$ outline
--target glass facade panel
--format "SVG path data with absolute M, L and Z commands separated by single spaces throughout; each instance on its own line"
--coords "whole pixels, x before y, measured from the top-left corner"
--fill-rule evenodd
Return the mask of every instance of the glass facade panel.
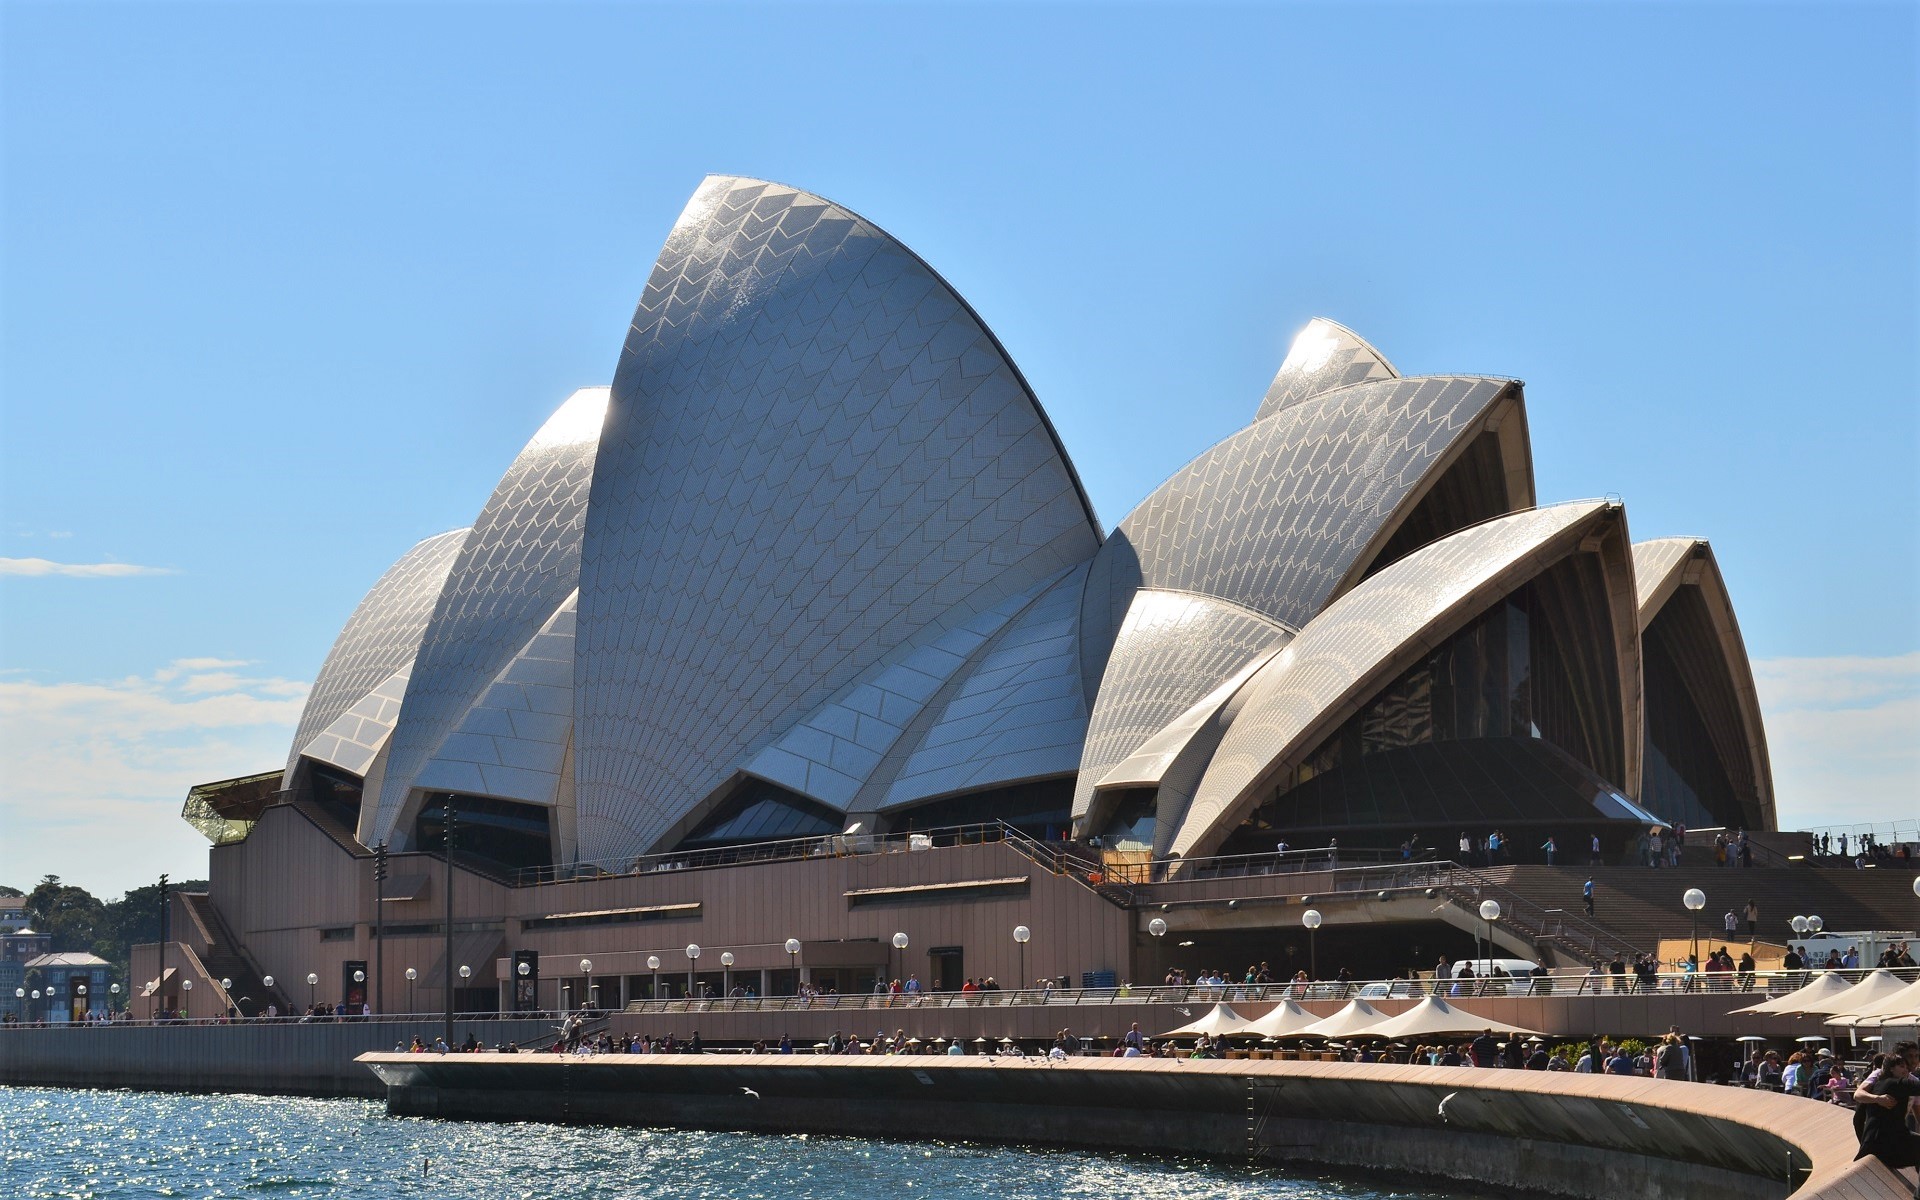
M 448 793 L 429 793 L 416 820 L 414 848 L 435 854 L 444 847 L 444 806 L 451 798 L 459 825 L 454 850 L 457 858 L 508 870 L 551 865 L 552 861 L 548 808 L 487 797 Z

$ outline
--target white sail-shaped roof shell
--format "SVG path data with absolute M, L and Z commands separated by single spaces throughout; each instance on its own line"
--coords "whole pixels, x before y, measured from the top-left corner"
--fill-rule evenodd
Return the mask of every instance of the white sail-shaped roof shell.
M 929 267 L 869 221 L 818 197 L 762 181 L 717 176 L 704 183 L 669 236 L 635 315 L 621 359 L 587 522 L 576 684 L 576 781 L 583 855 L 647 850 L 692 819 L 748 761 L 894 649 L 940 623 L 958 624 L 1091 557 L 1101 540 L 1088 503 L 1038 404 L 987 328 Z
M 469 530 L 459 529 L 426 538 L 411 548 L 382 575 L 364 596 L 337 637 L 309 693 L 294 739 L 282 786 L 294 786 L 293 772 L 303 751 L 347 713 L 411 663 L 440 592 Z
M 1211 852 L 1260 798 L 1280 769 L 1355 712 L 1372 691 L 1489 604 L 1567 554 L 1621 514 L 1615 505 L 1591 500 L 1509 515 L 1453 534 L 1389 566 L 1337 602 L 1254 675 L 1243 691 L 1239 711 L 1212 759 L 1170 849 L 1188 858 Z M 1638 664 L 1630 592 L 1619 600 L 1622 693 L 1638 728 Z
M 510 466 L 465 540 L 437 600 L 414 663 L 399 721 L 392 735 L 382 787 L 363 801 L 374 810 L 362 828 L 375 839 L 410 836 L 406 819 L 422 771 L 486 689 L 575 590 L 579 577 L 580 535 L 608 394 L 604 387 L 578 390 L 553 414 Z

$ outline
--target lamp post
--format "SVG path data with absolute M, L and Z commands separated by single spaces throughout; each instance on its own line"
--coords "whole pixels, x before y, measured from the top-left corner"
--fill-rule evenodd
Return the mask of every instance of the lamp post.
M 900 953 L 900 974 L 905 975 L 905 952 L 909 945 L 909 939 L 907 934 L 903 932 L 896 932 L 891 939 L 893 948 Z
M 1309 931 L 1310 945 L 1310 978 L 1317 980 L 1317 930 L 1323 923 L 1323 914 L 1316 909 L 1307 909 L 1302 915 L 1302 924 Z
M 81 1008 L 83 1018 L 90 1015 L 85 1000 L 88 990 L 86 984 L 77 982 L 74 986 L 75 995 L 82 1000 Z
M 1706 894 L 1699 888 L 1688 888 L 1683 895 L 1683 903 L 1692 916 L 1691 953 L 1694 962 L 1698 964 L 1698 927 L 1699 915 L 1706 902 Z
M 121 984 L 115 983 L 110 985 L 109 990 L 110 995 L 109 1006 L 109 1018 L 111 1019 L 115 1010 L 121 990 Z
M 1822 931 L 1824 923 L 1822 918 L 1817 915 L 1809 915 L 1807 918 L 1807 927 L 1810 934 L 1817 935 Z
M 454 897 L 452 856 L 455 845 L 458 819 L 453 796 L 450 792 L 444 797 L 442 809 L 443 826 L 443 848 L 445 875 L 444 960 L 444 1041 L 450 1048 L 454 1043 L 454 1010 L 453 959 Z
M 1013 939 L 1019 947 L 1020 961 L 1020 976 L 1023 982 L 1025 979 L 1025 957 L 1026 947 L 1031 937 L 1031 929 L 1024 925 L 1017 925 L 1013 931 Z
M 582 958 L 579 963 L 585 981 L 583 996 L 583 1007 L 590 1010 L 594 1008 L 592 975 L 593 965 L 590 959 Z
M 721 956 L 721 961 L 723 968 L 723 996 L 731 997 L 730 973 L 735 960 L 734 954 L 730 951 L 724 951 Z
M 317 973 L 310 972 L 306 978 L 310 988 L 310 1011 L 317 1003 L 317 989 L 318 977 Z
M 660 999 L 660 989 L 659 972 L 661 965 L 661 959 L 656 955 L 651 955 L 645 960 L 653 976 L 652 991 L 652 999 Z
M 695 989 L 695 965 L 702 952 L 700 945 L 691 943 L 684 949 L 688 960 L 688 980 L 687 995 L 690 1000 L 693 996 Z
M 794 989 L 794 995 L 800 994 L 800 983 L 797 965 L 797 955 L 803 946 L 797 938 L 789 937 L 783 945 L 790 958 L 790 970 L 795 974 Z
M 273 989 L 275 981 L 273 976 L 269 974 L 264 976 L 262 980 L 264 988 L 268 990 L 270 1001 L 271 993 L 271 989 Z
M 191 1009 L 190 1005 L 193 982 L 190 978 L 182 981 L 183 995 L 182 1006 L 182 1019 L 191 1020 Z
M 41 996 L 41 991 L 35 988 L 31 993 L 31 998 L 33 1002 L 32 1008 L 29 1012 L 38 1012 L 40 1007 L 39 1003 Z
M 462 982 L 463 986 L 472 977 L 472 968 L 468 965 L 462 964 L 458 970 L 458 975 Z M 453 1043 L 449 1042 L 450 1047 Z
M 16 1007 L 20 1010 L 19 1015 L 23 1022 L 27 1021 L 29 1015 L 26 1009 L 27 990 L 23 987 L 16 987 L 14 994 L 17 1002 Z
M 408 984 L 408 1010 L 410 1014 L 417 1011 L 414 998 L 414 987 L 419 975 L 416 968 L 410 966 L 403 972 Z
M 1482 964 L 1485 968 L 1485 975 L 1490 976 L 1492 971 L 1491 962 L 1492 941 L 1491 932 L 1491 924 L 1500 918 L 1502 910 L 1498 901 L 1489 899 L 1482 902 L 1478 909 L 1485 925 L 1485 936 L 1486 952 Z M 1483 981 L 1480 989 L 1484 995 L 1485 985 Z
M 384 839 L 373 846 L 373 874 L 375 882 L 375 896 L 374 915 L 375 983 L 373 1001 L 373 1010 L 384 1015 L 384 941 L 384 887 L 390 871 L 388 842 Z
M 513 993 L 513 1007 L 516 1012 L 522 1011 L 522 1003 L 530 1003 L 523 1000 L 519 985 L 531 975 L 531 965 L 525 961 L 520 961 L 516 967 L 516 974 L 518 978 L 514 984 Z M 537 1007 L 537 996 L 530 1001 L 531 1007 Z

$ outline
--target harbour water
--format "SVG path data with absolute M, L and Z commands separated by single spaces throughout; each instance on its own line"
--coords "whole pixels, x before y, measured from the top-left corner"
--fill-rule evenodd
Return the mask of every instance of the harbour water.
M 1077 1197 L 1170 1200 L 1460 1200 L 1476 1193 L 1251 1165 L 1061 1150 L 872 1140 L 855 1137 L 781 1136 L 568 1126 L 481 1124 L 387 1117 L 380 1102 L 0 1087 L 0 1195 L 41 1200 L 171 1197 L 455 1198 L 473 1200 L 664 1197 L 680 1200 L 1040 1200 Z

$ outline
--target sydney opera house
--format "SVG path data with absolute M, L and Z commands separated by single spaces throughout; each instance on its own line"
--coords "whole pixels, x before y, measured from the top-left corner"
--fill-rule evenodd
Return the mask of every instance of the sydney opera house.
M 819 197 L 767 182 L 717 176 L 701 184 L 653 265 L 608 386 L 576 391 L 528 442 L 471 524 L 407 548 L 353 610 L 320 670 L 283 768 L 193 789 L 185 816 L 212 839 L 211 894 L 196 909 L 209 954 L 256 975 L 335 980 L 378 961 L 390 1008 L 410 964 L 429 988 L 447 967 L 440 850 L 448 813 L 456 821 L 454 942 L 470 1008 L 510 1004 L 516 954 L 552 981 L 588 953 L 624 998 L 685 986 L 649 970 L 721 975 L 681 949 L 702 942 L 761 990 L 791 990 L 803 977 L 855 988 L 890 970 L 944 983 L 1018 970 L 1007 928 L 1032 927 L 1032 971 L 1127 978 L 1155 967 L 1143 903 L 1102 876 L 1173 888 L 1234 857 L 1336 845 L 1348 853 L 1489 834 L 1622 854 L 1659 825 L 1774 828 L 1769 764 L 1753 683 L 1730 601 L 1708 543 L 1690 536 L 1633 542 L 1619 502 L 1537 497 L 1521 382 L 1471 375 L 1404 375 L 1361 337 L 1327 320 L 1308 324 L 1240 431 L 1207 449 L 1106 531 L 1041 405 L 989 329 L 931 267 L 864 218 Z M 1041 848 L 1107 869 L 1082 877 L 1047 867 Z

